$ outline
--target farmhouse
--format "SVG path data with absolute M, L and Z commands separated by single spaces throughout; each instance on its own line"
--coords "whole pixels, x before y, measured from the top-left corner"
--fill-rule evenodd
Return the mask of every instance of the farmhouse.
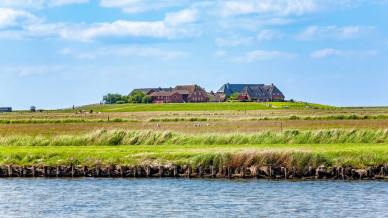
M 0 112 L 12 112 L 12 107 L 0 107 Z
M 188 94 L 184 99 L 185 102 L 207 102 L 208 100 L 208 96 L 206 91 L 201 87 L 197 85 L 180 85 L 176 86 L 175 90 L 187 91 L 188 93 Z
M 281 91 L 273 84 L 269 85 L 259 84 L 233 84 L 227 83 L 222 86 L 216 93 L 224 99 L 226 99 L 233 95 L 233 94 L 238 93 L 238 100 L 243 101 L 250 101 L 265 102 L 280 101 L 284 101 L 285 97 Z
M 174 103 L 197 102 L 207 102 L 209 98 L 207 93 L 204 89 L 197 85 L 179 85 L 174 88 L 150 88 L 134 89 L 130 94 L 137 92 L 141 92 L 146 95 L 151 97 L 153 103 Z
M 170 87 L 171 88 L 164 88 L 158 87 L 160 88 L 145 88 L 135 89 L 128 95 L 131 95 L 136 92 L 140 92 L 144 94 L 145 95 L 150 95 L 155 92 L 170 92 L 174 89 Z

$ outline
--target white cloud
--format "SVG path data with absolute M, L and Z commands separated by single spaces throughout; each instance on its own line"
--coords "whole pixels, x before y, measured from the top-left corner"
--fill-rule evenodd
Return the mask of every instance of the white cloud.
M 45 7 L 54 7 L 66 5 L 71 4 L 78 4 L 87 3 L 90 1 L 88 0 L 1 0 L 0 2 L 0 6 L 6 7 L 21 8 L 32 8 L 41 9 Z
M 253 40 L 253 38 L 251 37 L 233 36 L 232 37 L 224 38 L 220 37 L 215 39 L 215 44 L 216 42 L 217 46 L 226 47 L 246 46 L 252 44 Z
M 64 68 L 64 66 L 60 65 L 33 65 L 29 66 L 10 66 L 2 67 L 0 71 L 0 73 L 8 74 L 12 74 L 16 75 L 20 77 L 41 76 L 49 74 L 54 74 L 63 72 Z
M 257 34 L 257 40 L 262 41 L 268 41 L 281 38 L 282 36 L 282 34 L 278 32 L 273 30 L 266 29 L 261 31 Z
M 119 20 L 111 22 L 88 24 L 55 23 L 49 23 L 38 20 L 32 23 L 22 25 L 15 21 L 20 17 L 31 15 L 28 13 L 24 13 L 10 9 L 10 13 L 3 13 L 4 18 L 0 17 L 0 26 L 19 25 L 17 30 L 8 30 L 0 31 L 0 37 L 4 38 L 8 37 L 12 37 L 17 39 L 29 37 L 58 37 L 69 40 L 82 41 L 84 42 L 93 41 L 100 38 L 113 37 L 139 37 L 160 38 L 171 39 L 190 36 L 194 36 L 198 34 L 194 28 L 185 27 L 183 24 L 194 21 L 194 17 L 189 16 L 186 11 L 172 15 L 165 19 L 160 21 L 135 21 Z M 169 20 L 169 24 L 166 24 L 166 20 Z
M 341 39 L 346 39 L 355 38 L 368 33 L 374 30 L 374 27 L 368 26 L 345 26 L 341 27 L 335 26 L 327 26 L 323 27 L 319 26 L 311 26 L 309 27 L 308 27 L 302 32 L 297 36 L 297 39 L 304 40 L 309 40 L 326 38 Z
M 25 11 L 12 9 L 8 8 L 0 8 L 0 29 L 3 28 L 15 26 L 19 25 L 20 23 L 27 22 L 31 23 L 32 22 L 37 20 L 37 18 L 31 14 Z
M 74 4 L 80 4 L 87 3 L 90 1 L 88 0 L 49 0 L 47 4 L 52 7 L 63 6 L 63 5 Z
M 77 40 L 86 41 L 92 40 L 96 38 L 105 37 L 125 37 L 129 36 L 136 37 L 144 37 L 167 38 L 171 38 L 176 34 L 174 29 L 169 28 L 161 21 L 148 22 L 134 21 L 129 21 L 120 20 L 110 23 L 106 23 L 98 24 L 88 27 L 84 29 L 80 29 L 75 32 L 67 32 L 65 38 L 69 38 Z
M 149 47 L 145 47 L 133 46 L 129 47 L 117 46 L 113 46 L 109 47 L 105 47 L 99 48 L 93 50 L 85 51 L 78 51 L 68 48 L 64 48 L 57 53 L 64 55 L 69 55 L 74 57 L 78 59 L 94 59 L 106 57 L 113 57 L 111 56 L 120 57 L 147 57 L 156 58 L 164 60 L 173 60 L 183 58 L 189 55 L 186 52 L 174 50 L 163 50 L 159 48 Z
M 378 51 L 374 50 L 359 51 L 351 50 L 343 50 L 330 48 L 326 48 L 324 49 L 318 50 L 311 53 L 310 56 L 311 58 L 316 59 L 322 59 L 332 57 L 336 57 L 355 58 L 361 58 L 370 56 L 374 56 L 378 54 Z
M 172 13 L 167 13 L 164 20 L 167 25 L 175 26 L 192 23 L 196 21 L 197 21 L 198 13 L 198 11 L 193 9 L 186 9 L 178 12 Z
M 241 15 L 246 14 L 266 14 L 289 15 L 300 15 L 316 11 L 318 7 L 316 0 L 247 0 L 245 1 L 229 0 L 226 1 L 222 1 L 220 6 L 221 14 L 225 16 Z
M 295 57 L 296 56 L 295 54 L 281 51 L 273 50 L 255 50 L 245 53 L 242 57 L 238 57 L 232 58 L 232 62 L 233 61 L 240 63 L 247 63 L 259 61 L 267 61 L 279 59 L 290 59 Z
M 100 6 L 108 8 L 119 8 L 123 10 L 124 12 L 132 14 L 137 13 L 141 13 L 151 11 L 159 10 L 172 7 L 177 7 L 185 5 L 190 1 L 185 0 L 181 0 L 177 1 L 173 0 L 165 0 L 161 1 L 157 0 L 101 0 L 100 2 Z

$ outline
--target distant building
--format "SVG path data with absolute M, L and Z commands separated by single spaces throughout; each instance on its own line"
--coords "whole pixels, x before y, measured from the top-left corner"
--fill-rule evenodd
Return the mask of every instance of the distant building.
M 184 90 L 188 92 L 188 94 L 186 98 L 184 98 L 185 102 L 205 102 L 209 101 L 207 92 L 201 87 L 197 85 L 180 85 L 176 86 L 175 90 Z
M 183 103 L 184 101 L 184 95 L 187 93 L 184 93 L 176 91 L 172 92 L 161 91 L 159 92 L 153 92 L 153 93 L 149 95 L 151 97 L 152 101 L 152 103 Z M 188 93 L 187 94 L 188 96 Z
M 0 107 L 0 112 L 12 112 L 12 107 Z
M 233 84 L 227 83 L 222 86 L 216 93 L 226 99 L 231 96 L 235 93 L 239 93 L 238 100 L 243 101 L 250 101 L 265 102 L 280 101 L 284 101 L 285 97 L 281 91 L 273 84 L 269 85 L 259 84 Z
M 30 109 L 31 112 L 36 112 L 36 107 L 35 106 L 31 106 Z
M 136 92 L 141 92 L 146 95 L 151 97 L 153 103 L 174 103 L 197 102 L 207 102 L 209 98 L 207 92 L 201 87 L 197 85 L 179 85 L 174 88 L 148 88 L 134 89 L 130 94 L 130 95 Z

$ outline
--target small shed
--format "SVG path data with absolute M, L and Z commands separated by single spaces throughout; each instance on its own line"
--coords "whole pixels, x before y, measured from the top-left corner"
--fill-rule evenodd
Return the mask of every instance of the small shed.
M 12 112 L 12 107 L 0 107 L 0 112 Z

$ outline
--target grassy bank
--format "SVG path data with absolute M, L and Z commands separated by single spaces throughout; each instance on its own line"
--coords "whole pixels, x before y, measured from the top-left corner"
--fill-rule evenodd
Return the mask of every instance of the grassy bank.
M 260 166 L 271 165 L 280 165 L 286 167 L 295 167 L 299 170 L 309 166 L 313 167 L 317 167 L 321 165 L 330 166 L 350 166 L 358 168 L 363 168 L 369 166 L 379 166 L 388 163 L 388 144 L 370 145 L 372 144 L 326 144 L 316 145 L 307 145 L 213 145 L 210 147 L 207 145 L 174 145 L 152 146 L 147 145 L 135 146 L 43 146 L 30 147 L 20 146 L 9 146 L 0 148 L 0 165 L 47 165 L 51 166 L 60 165 L 78 165 L 93 166 L 97 164 L 106 165 L 140 165 L 177 164 L 182 165 L 187 164 L 207 166 L 211 165 L 219 167 L 229 165 L 234 167 L 258 165 Z
M 249 134 L 242 133 L 222 134 L 186 134 L 168 131 L 162 132 L 148 130 L 140 131 L 110 130 L 99 130 L 87 134 L 36 136 L 20 135 L 0 136 L 0 145 L 35 146 L 77 146 L 100 145 L 185 145 L 189 144 L 194 145 L 210 145 L 225 144 L 238 145 L 261 144 L 321 144 L 356 143 L 388 143 L 388 130 L 329 130 L 309 131 L 289 130 L 281 132 L 267 131 Z
M 64 110 L 67 111 L 71 111 L 84 110 L 89 111 L 91 110 L 101 112 L 135 112 L 158 111 L 230 111 L 259 110 L 282 109 L 333 109 L 334 107 L 324 105 L 308 103 L 293 102 L 275 102 L 267 103 L 245 102 L 226 102 L 222 103 L 192 103 L 170 104 L 123 104 L 101 105 L 89 105 L 77 108 L 74 110 Z

